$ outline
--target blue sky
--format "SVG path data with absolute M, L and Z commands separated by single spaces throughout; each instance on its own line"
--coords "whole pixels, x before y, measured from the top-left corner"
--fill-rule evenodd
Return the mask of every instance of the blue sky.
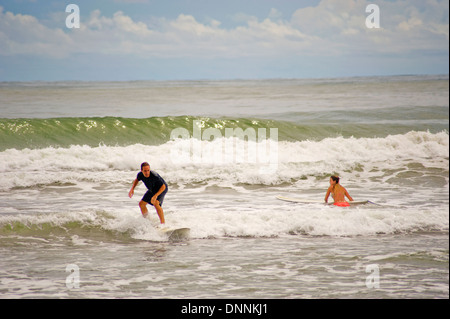
M 118 0 L 100 1 L 0 0 L 0 81 L 112 80 L 245 79 L 278 78 L 304 78 L 412 74 L 449 74 L 449 0 L 313 0 L 309 1 L 291 0 L 169 0 Z M 66 28 L 66 5 L 74 2 L 80 9 L 80 29 Z M 378 6 L 380 14 L 380 28 L 368 28 L 366 7 L 372 3 Z

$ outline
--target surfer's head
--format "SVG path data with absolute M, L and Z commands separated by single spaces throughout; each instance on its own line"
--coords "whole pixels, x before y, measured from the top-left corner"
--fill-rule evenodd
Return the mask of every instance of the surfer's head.
M 339 184 L 339 179 L 341 179 L 337 176 L 334 176 L 334 175 L 330 177 L 330 184 L 334 185 Z
M 141 165 L 141 170 L 143 174 L 145 177 L 149 177 L 150 175 L 150 166 L 148 162 L 143 162 Z

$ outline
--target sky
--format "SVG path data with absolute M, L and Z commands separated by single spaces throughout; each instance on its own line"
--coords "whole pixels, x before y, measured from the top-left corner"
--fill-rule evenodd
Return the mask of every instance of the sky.
M 72 0 L 64 1 L 42 0 L 0 0 L 0 81 L 60 81 L 69 80 L 92 81 L 260 79 L 285 78 L 316 78 L 418 74 L 449 74 L 449 0 L 226 0 Z M 68 4 L 75 4 L 79 9 L 79 28 L 70 28 L 75 12 L 65 10 Z M 369 9 L 371 4 L 376 4 L 377 10 Z

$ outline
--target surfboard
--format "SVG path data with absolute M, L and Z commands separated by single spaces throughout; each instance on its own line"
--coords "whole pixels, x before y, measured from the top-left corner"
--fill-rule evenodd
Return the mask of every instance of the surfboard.
M 176 241 L 186 239 L 188 239 L 190 234 L 190 228 L 174 228 L 166 227 L 159 230 L 160 233 L 168 237 L 169 240 L 173 240 Z
M 335 202 L 331 201 L 327 202 L 326 204 L 324 200 L 313 200 L 309 199 L 297 198 L 282 196 L 276 196 L 277 199 L 284 201 L 297 203 L 312 204 L 320 204 L 331 205 Z M 372 203 L 370 201 L 366 200 L 362 200 L 358 201 L 349 201 L 350 205 L 355 205 Z

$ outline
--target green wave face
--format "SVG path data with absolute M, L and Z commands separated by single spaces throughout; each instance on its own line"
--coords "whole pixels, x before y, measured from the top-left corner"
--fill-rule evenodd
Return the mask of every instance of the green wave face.
M 128 118 L 116 117 L 87 117 L 65 118 L 35 119 L 0 119 L 0 151 L 8 149 L 36 149 L 48 147 L 68 147 L 72 145 L 80 145 L 97 146 L 101 145 L 112 146 L 125 146 L 137 144 L 152 145 L 158 145 L 163 144 L 170 140 L 172 132 L 176 129 L 182 128 L 191 137 L 202 137 L 206 129 L 211 128 L 218 130 L 223 137 L 227 135 L 226 129 L 232 129 L 234 133 L 238 129 L 246 130 L 250 128 L 258 133 L 258 129 L 266 129 L 267 138 L 269 138 L 269 129 L 276 128 L 278 133 L 277 140 L 284 141 L 321 140 L 328 137 L 385 137 L 387 131 L 391 134 L 402 134 L 412 130 L 422 129 L 416 123 L 412 126 L 405 125 L 355 122 L 349 123 L 311 120 L 305 117 L 294 122 L 289 121 L 253 118 L 218 118 L 187 116 L 178 116 L 176 117 Z M 437 131 L 445 130 L 449 126 L 438 126 Z
M 287 122 L 279 121 L 238 118 L 234 119 L 182 116 L 178 117 L 158 117 L 142 119 L 110 117 L 94 118 L 63 118 L 41 119 L 0 119 L 0 150 L 13 149 L 56 147 L 68 147 L 72 145 L 80 145 L 97 146 L 102 144 L 109 146 L 124 146 L 137 144 L 154 145 L 160 145 L 170 140 L 172 131 L 181 127 L 188 132 L 190 137 L 195 137 L 194 130 L 201 133 L 210 127 L 219 130 L 221 135 L 225 137 L 227 128 L 234 130 L 238 128 L 245 130 L 252 127 L 256 132 L 260 128 L 278 128 L 280 139 L 295 139 L 312 135 L 317 128 L 312 129 Z

